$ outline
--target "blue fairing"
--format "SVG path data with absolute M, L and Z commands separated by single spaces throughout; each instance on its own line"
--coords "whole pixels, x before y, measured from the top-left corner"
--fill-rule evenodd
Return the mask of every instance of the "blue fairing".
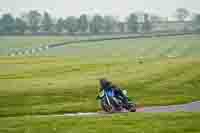
M 110 90 L 107 90 L 106 93 L 109 97 L 114 97 L 114 92 L 111 88 Z

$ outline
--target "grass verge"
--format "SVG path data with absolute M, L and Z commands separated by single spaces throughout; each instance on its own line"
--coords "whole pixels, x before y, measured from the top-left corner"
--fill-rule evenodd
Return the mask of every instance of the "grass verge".
M 200 124 L 200 113 L 188 113 L 179 112 L 175 113 L 169 113 L 151 114 L 137 113 L 121 114 L 109 116 L 73 117 L 36 117 L 30 116 L 24 117 L 20 117 L 0 118 L 0 132 L 5 133 L 63 133 L 103 133 L 109 133 L 113 132 L 118 133 L 172 133 L 199 133 L 200 131 L 199 122 Z

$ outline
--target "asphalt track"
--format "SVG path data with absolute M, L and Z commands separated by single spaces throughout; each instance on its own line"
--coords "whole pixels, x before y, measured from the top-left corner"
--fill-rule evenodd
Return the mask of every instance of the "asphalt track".
M 154 113 L 171 112 L 200 112 L 200 101 L 196 101 L 196 102 L 187 103 L 187 104 L 174 105 L 162 106 L 146 107 L 142 107 L 138 108 L 136 112 L 150 113 Z M 63 115 L 56 115 L 59 116 L 87 116 L 104 115 L 111 115 L 103 112 L 90 112 L 84 113 L 78 112 L 80 113 L 67 113 Z
M 197 102 L 187 103 L 189 104 L 174 105 L 164 106 L 150 107 L 138 108 L 137 112 L 181 112 L 179 111 L 188 112 L 200 112 L 200 101 L 195 101 Z
M 141 107 L 137 108 L 137 113 L 160 113 L 177 112 L 200 112 L 200 101 L 195 101 L 197 102 L 186 103 L 188 104 L 173 105 L 161 106 L 145 107 Z M 3 117 L 24 117 L 26 116 L 37 117 L 41 118 L 39 117 L 75 117 L 82 116 L 86 117 L 93 116 L 104 116 L 108 115 L 109 116 L 115 114 L 125 114 L 128 112 L 112 113 L 108 113 L 100 111 L 101 112 L 78 112 L 72 113 L 54 114 L 40 114 L 26 115 L 8 116 L 1 116 L 0 118 Z

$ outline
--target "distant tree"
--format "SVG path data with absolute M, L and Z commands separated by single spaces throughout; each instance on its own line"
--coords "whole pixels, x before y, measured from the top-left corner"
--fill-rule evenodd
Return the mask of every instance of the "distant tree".
M 58 19 L 55 26 L 56 32 L 63 32 L 63 31 L 65 28 L 65 21 L 61 18 L 59 19 Z
M 2 20 L 0 16 L 0 33 L 2 33 L 3 29 L 2 24 Z
M 200 25 L 200 14 L 196 14 L 198 15 L 195 15 L 195 23 L 199 25 Z
M 81 15 L 78 22 L 79 22 L 79 28 L 81 32 L 86 32 L 88 30 L 89 24 L 87 17 L 88 16 L 84 14 L 82 15 Z
M 104 16 L 103 20 L 104 19 L 103 23 L 104 21 L 104 31 L 107 32 L 112 32 L 116 29 L 114 29 L 117 23 L 117 20 L 112 16 Z
M 38 11 L 34 10 L 32 11 L 31 11 L 27 14 L 25 15 L 29 28 L 31 32 L 38 32 L 38 31 L 40 28 L 41 20 L 42 16 Z
M 17 32 L 22 33 L 24 33 L 27 29 L 27 25 L 25 21 L 20 18 L 16 18 L 15 27 Z
M 152 24 L 150 20 L 149 14 L 145 13 L 144 16 L 144 21 L 142 26 L 142 30 L 143 32 L 147 32 L 151 31 L 152 27 Z
M 3 15 L 0 21 L 0 32 L 3 33 L 11 33 L 15 32 L 15 18 L 10 14 L 3 14 Z
M 118 25 L 119 30 L 121 33 L 125 32 L 125 23 L 121 22 L 119 22 Z
M 79 26 L 78 21 L 78 19 L 76 17 L 72 16 L 68 17 L 65 21 L 65 29 L 71 34 L 73 34 L 78 31 Z
M 98 33 L 103 30 L 104 26 L 103 22 L 104 23 L 103 17 L 99 15 L 95 15 L 90 23 L 90 32 L 92 33 L 96 33 L 94 34 Z
M 42 21 L 42 29 L 45 31 L 50 32 L 52 30 L 53 22 L 53 21 L 49 13 L 48 12 L 44 12 L 43 18 Z
M 133 12 L 131 15 L 130 13 L 130 17 L 129 15 L 127 22 L 128 28 L 129 31 L 134 32 L 138 32 L 139 27 L 138 23 L 138 19 L 137 14 L 136 16 Z
M 193 24 L 196 30 L 200 31 L 200 14 L 196 14 L 194 18 L 193 19 Z
M 159 16 L 155 15 L 150 15 L 149 17 L 150 25 L 151 29 L 159 27 L 158 23 L 163 22 L 165 22 L 163 18 Z
M 151 15 L 150 18 L 149 18 L 152 23 L 159 22 L 163 21 L 161 20 L 163 19 L 159 16 L 155 15 Z
M 184 20 L 190 16 L 190 13 L 187 9 L 183 8 L 178 8 L 176 11 L 175 15 L 178 20 L 181 21 L 186 21 Z

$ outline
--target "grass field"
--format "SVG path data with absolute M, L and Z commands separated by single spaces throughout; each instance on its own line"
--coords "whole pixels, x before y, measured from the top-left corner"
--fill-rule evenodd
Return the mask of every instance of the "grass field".
M 154 38 L 136 39 L 116 40 L 97 42 L 93 42 L 67 45 L 62 47 L 51 49 L 47 51 L 41 52 L 40 55 L 52 56 L 76 56 L 81 57 L 85 56 L 86 58 L 91 57 L 91 56 L 96 58 L 99 57 L 107 58 L 110 57 L 131 57 L 131 58 L 135 57 L 154 58 L 171 56 L 180 57 L 195 57 L 200 55 L 199 52 L 200 47 L 199 42 L 200 42 L 199 35 L 189 35 L 187 36 L 165 37 L 156 38 L 155 36 Z
M 11 57 L 1 56 L 0 61 L 0 132 L 26 132 L 30 133 L 41 132 L 66 132 L 68 128 L 70 132 L 94 132 L 96 127 L 100 127 L 102 123 L 109 124 L 108 129 L 97 129 L 98 132 L 104 132 L 119 131 L 120 125 L 123 125 L 123 131 L 128 132 L 167 132 L 190 132 L 199 132 L 199 127 L 191 122 L 198 123 L 199 113 L 151 114 L 131 114 L 127 116 L 98 117 L 86 118 L 38 118 L 33 116 L 27 117 L 19 117 L 24 115 L 45 114 L 57 114 L 69 112 L 81 112 L 96 111 L 100 110 L 98 103 L 95 99 L 99 88 L 98 81 L 99 78 L 106 77 L 122 87 L 127 89 L 130 96 L 141 106 L 160 105 L 177 104 L 200 100 L 200 59 L 200 40 L 198 35 L 193 36 L 171 37 L 140 39 L 118 40 L 90 43 L 74 44 L 57 48 L 50 49 L 40 53 L 36 56 L 23 56 Z M 14 38 L 12 44 L 20 47 L 24 47 L 22 42 Z M 29 43 L 31 48 L 36 46 L 37 39 Z M 0 40 L 0 45 L 2 49 L 7 41 Z M 58 131 L 54 131 L 47 126 L 53 127 L 58 127 Z M 8 43 L 7 48 L 12 48 L 11 44 Z M 140 57 L 143 63 L 137 63 Z M 61 38 L 51 39 L 55 42 Z M 43 43 L 47 43 L 48 38 L 45 39 Z M 153 126 L 148 126 L 150 122 Z
M 85 56 L 87 58 L 92 56 L 96 58 L 98 57 L 102 57 L 106 58 L 115 56 L 118 57 L 148 57 L 148 58 L 153 57 L 153 58 L 171 56 L 169 57 L 176 56 L 186 57 L 190 56 L 194 57 L 199 56 L 199 51 L 200 47 L 199 43 L 200 39 L 199 40 L 199 35 L 184 35 L 186 36 L 167 37 L 139 39 L 114 40 L 111 41 L 93 42 L 77 44 L 73 44 L 38 52 L 30 55 L 35 56 L 33 55 L 42 56 L 64 56 L 81 57 Z M 13 52 L 32 48 L 40 47 L 50 43 L 51 44 L 58 42 L 62 42 L 71 40 L 80 39 L 86 39 L 83 37 L 78 37 L 74 38 L 70 37 L 5 37 L 0 39 L 0 55 L 7 55 Z M 15 48 L 20 48 L 19 50 Z
M 85 117 L 33 117 L 29 116 L 25 117 L 9 118 L 0 118 L 0 132 L 5 133 L 109 133 L 113 132 L 118 133 L 172 133 L 199 133 L 200 131 L 199 122 L 200 124 L 200 118 L 199 120 L 200 114 L 198 113 L 182 113 L 174 113 L 152 114 L 144 114 L 140 113 L 123 115 L 124 114 L 109 116 Z
M 4 58 L 6 57 L 0 59 L 1 66 L 0 67 L 0 81 L 1 87 L 0 92 L 0 102 L 1 106 L 0 111 L 0 116 L 7 115 L 40 114 L 46 114 L 66 112 L 79 112 L 96 111 L 99 109 L 97 101 L 95 100 L 98 90 L 98 79 L 102 77 L 106 77 L 112 80 L 116 83 L 125 88 L 128 89 L 129 95 L 133 97 L 141 105 L 161 105 L 183 103 L 198 100 L 200 97 L 199 89 L 200 85 L 200 73 L 199 69 L 200 65 L 200 60 L 191 58 L 185 59 L 167 59 L 145 60 L 143 64 L 140 64 L 133 60 L 122 59 L 112 59 L 112 62 L 108 61 L 101 62 L 103 61 L 87 62 L 76 59 L 52 57 L 40 57 L 10 58 Z
M 29 36 L 25 37 L 17 36 L 19 37 L 12 37 L 6 36 L 4 37 L 0 37 L 0 55 L 8 55 L 10 53 L 18 51 L 22 49 L 25 49 L 38 47 L 51 43 L 61 42 L 66 41 L 66 38 L 64 37 L 27 37 Z

